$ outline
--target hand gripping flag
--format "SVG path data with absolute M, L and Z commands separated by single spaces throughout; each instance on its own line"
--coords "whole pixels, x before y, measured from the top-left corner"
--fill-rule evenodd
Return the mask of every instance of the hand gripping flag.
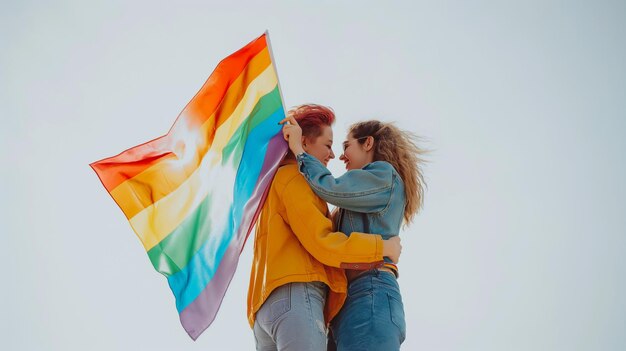
M 213 321 L 236 268 L 243 246 L 258 216 L 268 188 L 279 164 L 287 149 L 279 123 L 285 115 L 267 32 L 233 54 L 222 60 L 200 90 L 182 111 L 167 134 L 151 141 L 129 149 L 117 155 L 91 164 L 104 186 L 122 210 L 142 243 L 155 269 L 166 277 L 174 295 L 181 324 L 194 341 Z

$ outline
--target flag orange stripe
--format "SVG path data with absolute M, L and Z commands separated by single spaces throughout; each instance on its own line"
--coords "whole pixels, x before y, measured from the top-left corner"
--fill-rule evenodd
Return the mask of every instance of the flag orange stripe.
M 239 125 L 248 115 L 249 111 L 240 105 L 246 89 L 254 86 L 254 91 L 263 91 L 270 92 L 277 83 L 274 71 L 268 71 L 271 64 L 269 52 L 265 49 L 253 59 L 250 64 L 231 86 L 222 103 L 215 114 L 215 118 L 210 118 L 200 127 L 200 131 L 192 134 L 198 137 L 197 142 L 193 137 L 183 143 L 181 139 L 180 148 L 185 150 L 176 153 L 184 159 L 184 153 L 189 153 L 189 160 L 173 159 L 165 159 L 132 178 L 127 180 L 116 187 L 110 193 L 129 220 L 141 211 L 177 190 L 196 170 L 200 165 L 203 157 L 207 157 L 207 153 L 216 143 L 222 147 L 231 137 Z M 245 98 L 255 102 L 259 97 L 249 96 Z M 228 120 L 233 119 L 233 123 L 230 125 L 221 120 Z M 252 82 L 243 80 L 259 78 Z M 227 130 L 221 130 L 224 126 Z M 220 128 L 215 127 L 222 124 Z
M 165 158 L 172 157 L 171 150 L 166 149 L 171 143 L 172 133 L 179 124 L 189 127 L 198 126 L 204 123 L 215 111 L 219 106 L 230 85 L 241 73 L 248 64 L 251 58 L 267 48 L 266 36 L 263 35 L 243 48 L 221 61 L 200 90 L 178 117 L 167 134 L 151 141 L 129 149 L 115 156 L 98 161 L 91 165 L 98 175 L 102 183 L 109 192 L 124 181 L 133 177 Z M 203 113 L 184 113 L 189 107 L 193 112 L 197 112 L 199 107 L 204 108 Z M 199 99 L 207 99 L 201 104 L 195 102 Z M 146 163 L 146 156 L 151 159 Z

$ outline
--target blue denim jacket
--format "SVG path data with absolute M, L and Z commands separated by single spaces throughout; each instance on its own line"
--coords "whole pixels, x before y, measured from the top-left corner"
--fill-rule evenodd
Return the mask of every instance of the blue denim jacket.
M 402 224 L 406 200 L 403 181 L 390 163 L 383 161 L 375 161 L 360 169 L 347 171 L 344 175 L 335 178 L 327 168 L 314 157 L 302 152 L 297 158 L 300 170 L 315 193 L 325 201 L 340 208 L 339 212 L 335 219 L 336 229 L 349 235 L 353 232 L 380 234 L 385 239 L 398 235 Z

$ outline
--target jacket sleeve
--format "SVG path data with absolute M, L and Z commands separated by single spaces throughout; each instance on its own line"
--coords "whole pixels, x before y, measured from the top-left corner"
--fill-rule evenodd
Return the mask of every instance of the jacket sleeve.
M 287 183 L 281 194 L 282 201 L 285 207 L 284 220 L 288 223 L 300 242 L 309 253 L 323 264 L 334 267 L 366 269 L 378 266 L 383 263 L 382 251 L 383 247 L 382 237 L 378 235 L 361 233 L 352 233 L 348 236 L 341 232 L 333 232 L 331 220 L 325 216 L 327 209 L 319 207 L 320 201 L 312 191 L 302 176 L 298 174 Z
M 336 179 L 327 168 L 320 161 L 305 153 L 301 153 L 297 158 L 300 170 L 315 193 L 321 198 L 330 204 L 356 212 L 373 213 L 382 211 L 389 203 L 393 187 L 393 167 L 385 162 L 378 162 L 370 164 L 363 169 L 351 170 Z

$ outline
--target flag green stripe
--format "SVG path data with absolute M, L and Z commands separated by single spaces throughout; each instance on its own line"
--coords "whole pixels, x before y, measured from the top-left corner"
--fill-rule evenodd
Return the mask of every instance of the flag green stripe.
M 147 252 L 150 260 L 156 270 L 164 275 L 169 276 L 178 272 L 186 266 L 191 259 L 206 241 L 211 231 L 211 225 L 210 218 L 206 214 L 211 212 L 212 200 L 209 194 L 200 204 L 178 227 L 151 249 Z M 225 146 L 223 150 L 223 162 L 233 157 L 235 162 L 232 164 L 239 164 L 247 137 L 252 130 L 274 113 L 277 109 L 282 107 L 278 86 L 260 99 L 245 122 L 241 124 L 231 139 Z

